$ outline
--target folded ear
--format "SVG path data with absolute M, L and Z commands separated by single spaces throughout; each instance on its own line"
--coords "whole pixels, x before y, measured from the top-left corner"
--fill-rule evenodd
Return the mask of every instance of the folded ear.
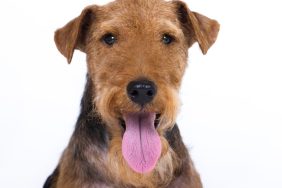
M 194 12 L 190 11 L 186 4 L 184 2 L 180 1 L 173 1 L 176 5 L 178 17 L 184 29 L 184 34 L 188 37 L 188 41 L 189 47 L 196 41 L 197 41 L 203 54 L 206 54 L 208 50 L 214 43 L 216 41 L 220 26 L 218 22 L 215 20 L 209 18 L 196 12 Z
M 97 6 L 90 6 L 85 8 L 79 16 L 72 20 L 63 27 L 57 30 L 54 37 L 55 42 L 58 49 L 61 53 L 63 55 L 67 58 L 68 63 L 70 63 L 72 59 L 73 53 L 75 49 L 78 49 L 84 52 L 85 52 L 85 43 L 87 38 L 87 34 L 89 30 L 94 18 L 94 14 L 96 7 Z

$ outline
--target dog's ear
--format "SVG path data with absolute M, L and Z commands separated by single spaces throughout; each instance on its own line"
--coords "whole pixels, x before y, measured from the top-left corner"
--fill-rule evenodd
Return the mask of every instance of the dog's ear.
M 95 15 L 95 11 L 97 8 L 97 6 L 87 6 L 82 12 L 79 16 L 72 20 L 63 27 L 57 30 L 54 37 L 55 42 L 58 49 L 61 53 L 63 55 L 67 58 L 68 63 L 70 63 L 75 49 L 78 49 L 84 52 L 85 52 L 85 45 L 87 37 L 87 34 L 94 19 Z
M 174 1 L 172 2 L 176 5 L 176 9 L 178 16 L 178 18 L 181 23 L 184 30 L 184 33 L 187 37 L 189 48 L 193 43 L 197 41 L 203 54 L 206 54 L 208 50 L 214 43 L 216 41 L 220 26 L 218 22 L 196 12 L 194 12 L 190 11 L 186 4 L 184 2 L 180 1 Z

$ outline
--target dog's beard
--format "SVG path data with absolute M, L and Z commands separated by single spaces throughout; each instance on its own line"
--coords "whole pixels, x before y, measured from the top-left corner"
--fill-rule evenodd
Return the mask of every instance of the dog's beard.
M 165 131 L 173 126 L 175 121 L 179 102 L 178 101 L 178 93 L 174 90 L 163 91 L 164 95 L 159 95 L 155 102 L 143 108 L 138 107 L 130 102 L 122 92 L 116 88 L 111 88 L 111 89 L 96 97 L 95 103 L 98 111 L 108 126 L 113 126 L 115 130 L 119 129 L 122 130 L 122 134 L 121 149 L 123 158 L 131 169 L 138 173 L 148 173 L 154 169 L 161 155 L 162 149 L 161 137 Z M 123 101 L 120 99 L 126 99 Z M 156 104 L 163 104 L 161 105 Z

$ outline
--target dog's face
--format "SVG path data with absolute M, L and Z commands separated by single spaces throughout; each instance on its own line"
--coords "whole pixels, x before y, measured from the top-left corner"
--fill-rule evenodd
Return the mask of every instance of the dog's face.
M 129 166 L 136 172 L 149 172 L 154 168 L 160 156 L 165 154 L 165 144 L 163 133 L 174 125 L 179 105 L 178 92 L 187 62 L 188 54 L 187 50 L 194 42 L 198 42 L 204 55 L 211 45 L 215 42 L 219 28 L 217 22 L 197 13 L 190 11 L 183 2 L 178 1 L 146 0 L 118 0 L 105 6 L 90 6 L 84 9 L 81 15 L 56 32 L 55 39 L 58 48 L 70 63 L 74 49 L 79 49 L 87 54 L 88 73 L 95 87 L 93 102 L 101 116 L 108 126 L 113 138 L 121 150 Z

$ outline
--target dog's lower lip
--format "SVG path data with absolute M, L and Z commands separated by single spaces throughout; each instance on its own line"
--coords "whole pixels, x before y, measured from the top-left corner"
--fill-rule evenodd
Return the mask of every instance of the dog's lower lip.
M 154 122 L 154 125 L 156 129 L 158 128 L 160 121 L 161 114 L 156 114 L 156 118 Z
M 119 118 L 119 121 L 121 126 L 125 131 L 126 128 L 125 121 L 121 118 Z

